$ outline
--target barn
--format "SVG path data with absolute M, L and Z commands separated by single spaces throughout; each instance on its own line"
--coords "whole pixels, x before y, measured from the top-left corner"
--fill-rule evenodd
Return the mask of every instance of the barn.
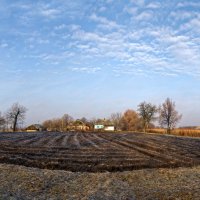
M 44 131 L 44 127 L 42 125 L 38 124 L 34 124 L 32 125 L 31 125 L 26 128 L 26 132 L 39 132 Z

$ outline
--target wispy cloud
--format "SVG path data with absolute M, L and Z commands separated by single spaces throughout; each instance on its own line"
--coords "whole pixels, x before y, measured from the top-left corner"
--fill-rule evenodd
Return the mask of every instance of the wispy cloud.
M 102 62 L 110 64 L 110 68 L 118 67 L 118 73 L 123 70 L 129 74 L 136 71 L 141 74 L 152 72 L 162 75 L 165 74 L 195 74 L 199 71 L 200 55 L 199 39 L 200 27 L 200 16 L 195 8 L 193 11 L 190 7 L 198 6 L 199 3 L 194 1 L 186 2 L 161 3 L 160 1 L 129 0 L 127 4 L 117 1 L 104 1 L 98 2 L 94 5 L 86 0 L 71 2 L 62 0 L 60 3 L 53 1 L 46 3 L 42 1 L 32 2 L 26 2 L 22 1 L 4 6 L 9 10 L 20 9 L 20 14 L 15 19 L 15 24 L 12 28 L 12 32 L 7 29 L 3 30 L 2 41 L 0 44 L 1 49 L 12 46 L 12 50 L 11 55 L 19 49 L 21 49 L 21 53 L 26 59 L 30 58 L 39 63 L 45 64 L 45 62 L 52 66 L 65 64 L 74 69 L 71 71 L 87 71 L 85 66 L 97 66 L 97 69 L 92 67 L 88 69 L 91 72 L 99 72 L 98 67 L 100 67 Z M 19 42 L 18 46 L 12 41 L 7 42 L 6 36 L 6 32 Z M 78 67 L 73 65 L 75 57 L 81 60 Z M 108 12 L 109 8 L 112 10 L 112 15 Z M 169 5 L 178 5 L 174 8 Z M 128 69 L 123 67 L 128 64 Z M 99 64 L 94 65 L 94 61 Z M 121 65 L 122 70 L 119 69 Z
M 57 9 L 44 9 L 39 11 L 41 12 L 38 14 L 42 14 L 41 15 L 46 17 L 53 18 L 59 15 L 61 11 Z
M 92 72 L 92 74 L 100 71 L 102 69 L 99 67 L 73 67 L 71 70 L 75 72 L 83 73 L 87 73 L 91 74 Z
M 0 44 L 0 48 L 4 48 L 8 47 L 8 44 L 4 42 L 3 42 L 1 43 Z
M 195 1 L 184 1 L 182 2 L 178 2 L 177 7 L 183 8 L 196 7 L 194 8 L 200 7 L 200 3 Z
M 105 29 L 109 29 L 107 30 L 112 29 L 120 28 L 122 27 L 115 22 L 111 20 L 106 19 L 108 18 L 97 16 L 94 12 L 90 17 L 90 19 L 98 23 L 101 23 L 97 26 L 102 27 Z
M 131 0 L 129 1 L 139 6 L 144 6 L 145 4 L 145 0 Z
M 152 13 L 148 11 L 145 11 L 141 13 L 136 16 L 135 19 L 141 21 L 150 20 L 153 16 L 153 14 Z
M 155 9 L 162 7 L 160 6 L 162 5 L 158 2 L 150 2 L 146 7 L 146 8 Z

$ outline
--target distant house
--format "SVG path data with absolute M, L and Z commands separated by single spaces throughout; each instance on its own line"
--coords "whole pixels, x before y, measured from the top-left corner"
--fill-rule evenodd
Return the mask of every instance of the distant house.
M 87 131 L 91 128 L 90 127 L 80 120 L 76 120 L 76 121 L 72 123 L 70 125 L 69 124 L 67 128 L 69 131 L 73 131 L 71 130 L 76 131 Z
M 94 126 L 94 130 L 104 130 L 104 125 L 102 124 L 95 124 Z
M 104 130 L 107 131 L 115 131 L 115 129 L 114 125 L 105 125 Z
M 76 130 L 85 131 L 89 130 L 90 128 L 88 126 L 84 125 L 76 125 L 75 128 Z
M 94 130 L 99 131 L 114 131 L 115 129 L 114 125 L 109 125 L 98 124 L 94 125 Z
M 39 132 L 44 131 L 44 127 L 42 125 L 38 124 L 34 124 L 32 125 L 31 125 L 26 128 L 26 132 Z

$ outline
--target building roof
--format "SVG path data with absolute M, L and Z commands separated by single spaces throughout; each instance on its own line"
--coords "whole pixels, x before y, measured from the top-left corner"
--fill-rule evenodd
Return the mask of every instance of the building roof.
M 29 126 L 25 129 L 28 130 L 37 130 L 45 128 L 40 124 L 33 124 Z

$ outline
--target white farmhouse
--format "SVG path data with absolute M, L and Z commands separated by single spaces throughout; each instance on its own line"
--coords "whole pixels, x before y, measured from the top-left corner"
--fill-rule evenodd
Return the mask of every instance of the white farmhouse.
M 94 125 L 94 130 L 99 131 L 114 131 L 115 129 L 116 128 L 112 125 L 105 125 L 101 124 L 98 124 Z
M 97 124 L 95 125 L 94 126 L 94 130 L 103 130 L 104 129 L 104 125 L 102 124 Z
M 115 131 L 115 127 L 112 125 L 108 125 L 104 127 L 104 130 L 107 131 Z

